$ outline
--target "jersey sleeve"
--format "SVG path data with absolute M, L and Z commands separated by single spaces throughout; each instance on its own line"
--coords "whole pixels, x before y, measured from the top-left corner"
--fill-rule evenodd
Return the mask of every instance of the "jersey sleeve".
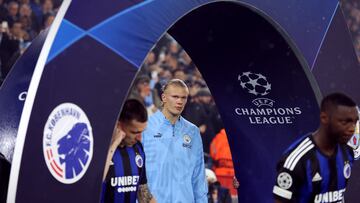
M 141 176 L 140 185 L 147 184 L 147 179 L 146 170 L 145 163 L 144 161 L 144 166 L 143 167 Z
M 146 166 L 146 157 L 143 146 L 141 142 L 138 142 L 137 144 L 143 153 L 144 153 L 143 158 L 143 166 L 141 170 L 140 179 L 139 185 L 140 183 L 140 185 L 147 184 Z
M 277 167 L 277 173 L 275 183 L 273 190 L 274 198 L 277 199 L 281 200 L 283 202 L 296 202 L 297 193 L 299 192 L 300 188 L 305 180 L 305 171 L 303 170 L 303 166 L 302 162 L 297 162 L 295 166 L 291 167 L 291 157 L 289 156 L 285 156 L 278 162 Z
M 196 147 L 195 155 L 196 157 L 196 165 L 193 172 L 192 179 L 192 185 L 194 192 L 195 203 L 206 203 L 208 202 L 207 195 L 208 191 L 208 187 L 205 174 L 204 158 L 202 141 L 201 140 L 200 133 L 198 128 L 195 129 L 195 134 L 197 134 L 198 140 L 195 147 Z

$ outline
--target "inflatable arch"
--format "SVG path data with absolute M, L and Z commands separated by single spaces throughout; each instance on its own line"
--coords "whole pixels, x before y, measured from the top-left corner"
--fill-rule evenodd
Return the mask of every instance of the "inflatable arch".
M 253 0 L 230 0 L 224 1 L 202 0 L 191 0 L 173 1 L 169 0 L 127 1 L 75 1 L 65 0 L 50 30 L 40 35 L 15 65 L 1 90 L 0 110 L 7 118 L 1 118 L 0 126 L 5 135 L 1 135 L 1 141 L 8 140 L 4 150 L 12 165 L 8 196 L 8 202 L 25 202 L 30 199 L 37 202 L 99 202 L 102 173 L 114 123 L 133 79 L 147 54 L 162 35 L 168 31 L 190 55 L 204 77 L 215 99 L 227 131 L 237 177 L 241 183 L 239 190 L 239 202 L 272 202 L 272 187 L 275 180 L 275 163 L 288 145 L 300 135 L 315 129 L 318 124 L 318 103 L 324 93 L 335 91 L 347 92 L 360 103 L 360 95 L 356 81 L 360 73 L 350 38 L 337 0 L 300 2 L 294 1 L 280 2 Z M 60 123 L 59 112 L 72 116 L 71 122 L 86 123 L 90 145 L 87 149 L 91 155 L 76 177 L 67 176 L 66 169 L 59 161 L 60 155 L 51 155 L 54 140 L 60 140 L 51 133 L 58 130 L 57 125 L 66 126 L 71 124 Z M 359 182 L 355 166 L 347 197 L 354 201 Z M 16 137 L 16 144 L 13 156 L 12 151 Z M 25 104 L 23 96 L 27 90 Z M 17 80 L 21 75 L 24 80 Z M 258 85 L 254 90 L 251 85 Z

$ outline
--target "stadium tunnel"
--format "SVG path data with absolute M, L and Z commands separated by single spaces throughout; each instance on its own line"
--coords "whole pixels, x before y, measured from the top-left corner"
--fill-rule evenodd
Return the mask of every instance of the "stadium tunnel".
M 184 16 L 167 31 L 182 47 L 189 55 L 204 78 L 212 94 L 224 124 L 231 149 L 236 175 L 241 183 L 238 194 L 238 202 L 267 202 L 272 200 L 272 189 L 275 179 L 275 163 L 290 142 L 296 138 L 287 135 L 298 135 L 316 127 L 317 117 L 309 112 L 317 110 L 317 102 L 321 96 L 319 89 L 305 59 L 291 39 L 278 24 L 259 10 L 249 5 L 237 2 L 217 2 L 207 4 L 195 9 Z M 314 105 L 314 109 L 302 106 L 297 101 L 295 106 L 300 106 L 303 118 L 294 118 L 300 115 L 291 114 L 282 116 L 272 116 L 286 109 L 290 109 L 292 101 L 284 97 L 296 98 L 309 104 Z M 262 85 L 254 86 L 245 83 L 257 75 L 263 75 L 266 79 Z M 272 109 L 274 112 L 262 115 L 244 115 L 247 111 Z M 276 108 L 277 105 L 265 105 L 265 102 L 283 102 L 284 108 Z M 268 92 L 264 86 L 271 83 L 271 87 Z M 243 82 L 246 72 L 250 72 L 249 77 Z M 264 103 L 255 106 L 256 100 Z M 239 114 L 235 113 L 236 109 L 241 109 Z M 303 123 L 297 122 L 298 119 L 302 119 Z M 263 191 L 261 195 L 257 195 L 259 191 Z M 241 83 L 246 85 L 242 88 Z
M 227 132 L 233 158 L 236 175 L 242 184 L 239 190 L 239 202 L 268 202 L 272 200 L 272 189 L 275 179 L 275 165 L 280 156 L 289 144 L 300 135 L 315 129 L 318 123 L 318 103 L 321 97 L 319 88 L 305 57 L 284 29 L 272 18 L 250 4 L 234 1 L 214 1 L 194 8 L 168 27 L 167 32 L 184 48 L 203 76 L 213 96 L 220 113 Z M 72 190 L 67 190 L 64 185 L 57 182 L 45 175 L 46 167 L 36 166 L 25 157 L 20 165 L 23 173 L 19 175 L 17 194 L 19 202 L 24 201 L 31 196 L 31 181 L 26 180 L 32 170 L 32 177 L 43 176 L 38 180 L 41 184 L 39 190 L 50 194 L 58 188 L 63 192 L 63 201 L 67 201 L 67 194 Z M 78 194 L 77 199 L 94 200 L 89 194 L 95 195 L 89 185 L 94 184 L 100 185 L 100 179 L 96 175 L 102 167 L 102 160 L 105 160 L 107 141 L 97 141 L 94 148 L 98 150 L 93 159 L 93 164 L 82 181 L 69 187 L 80 187 L 84 194 Z M 122 80 L 122 89 L 118 91 L 105 113 L 112 114 L 100 122 L 114 121 L 117 115 L 114 110 L 120 108 L 129 87 L 138 70 L 126 67 L 126 73 L 113 69 L 111 74 L 124 74 L 121 79 L 117 78 L 100 84 L 104 86 L 108 85 L 113 81 Z M 66 73 L 68 78 L 57 79 L 55 74 L 51 74 L 51 78 L 42 78 L 44 84 L 53 82 L 73 79 L 85 69 L 76 61 L 72 61 L 80 68 L 73 73 L 68 71 L 64 62 L 59 62 L 61 58 L 70 56 L 57 51 L 55 55 L 50 54 L 47 65 L 51 66 L 53 70 L 48 67 L 46 71 L 52 71 L 60 67 L 65 69 L 64 73 L 59 70 L 58 75 Z M 41 151 L 31 155 L 34 161 L 43 161 L 42 147 L 38 144 L 32 145 L 26 139 L 24 150 L 35 151 Z M 128 53 L 124 58 L 129 60 L 131 64 L 139 67 L 145 56 L 145 54 Z M 97 126 L 94 123 L 93 128 L 99 134 L 109 134 L 109 141 L 112 124 Z M 81 103 L 80 99 L 74 99 L 82 89 L 81 85 L 71 90 L 71 84 L 64 84 L 64 88 L 69 87 L 67 92 L 74 91 L 71 95 L 72 101 Z M 46 120 L 48 114 L 53 108 L 33 111 L 41 114 L 40 120 L 29 124 L 37 127 L 40 121 Z M 87 112 L 90 119 L 97 113 L 89 107 L 85 105 L 81 107 Z M 39 135 L 38 139 L 42 139 L 42 131 L 30 129 L 28 134 Z M 49 91 L 44 86 L 37 91 L 42 91 L 41 96 L 47 95 Z M 97 34 L 103 34 L 103 32 L 89 31 L 96 40 Z M 44 107 L 40 100 L 35 102 L 35 108 Z M 32 199 L 41 201 L 44 196 L 37 195 Z M 105 73 L 96 69 L 95 73 L 104 77 Z M 90 37 L 87 36 L 75 43 L 82 43 Z M 116 94 L 112 91 L 105 91 L 100 94 Z M 50 99 L 43 102 L 57 103 Z M 146 42 L 149 48 L 155 44 Z M 105 61 L 106 65 L 111 66 L 111 62 Z M 93 58 L 88 58 L 88 66 Z M 64 102 L 64 98 L 60 97 L 60 102 Z M 91 98 L 90 93 L 85 99 L 87 99 Z M 97 84 L 92 75 L 93 83 Z M 99 128 L 105 129 L 100 133 Z M 29 152 L 22 156 L 29 156 Z M 130 65 L 123 63 L 125 67 Z M 103 42 L 107 43 L 105 37 Z

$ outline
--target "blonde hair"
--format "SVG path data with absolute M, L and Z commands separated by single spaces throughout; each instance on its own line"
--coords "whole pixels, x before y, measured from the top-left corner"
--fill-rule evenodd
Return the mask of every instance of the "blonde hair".
M 187 89 L 188 89 L 188 88 L 184 81 L 183 81 L 179 79 L 172 79 L 168 81 L 162 88 L 162 92 L 164 93 L 169 86 L 173 86 L 180 87 Z

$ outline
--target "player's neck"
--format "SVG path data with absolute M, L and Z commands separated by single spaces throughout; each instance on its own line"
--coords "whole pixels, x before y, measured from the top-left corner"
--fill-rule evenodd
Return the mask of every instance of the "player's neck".
M 174 115 L 170 113 L 170 112 L 165 109 L 163 109 L 162 112 L 166 119 L 170 121 L 171 124 L 175 124 L 178 119 L 179 119 L 180 115 Z
M 328 137 L 326 132 L 322 129 L 321 128 L 314 132 L 313 135 L 314 141 L 315 143 L 319 148 L 322 153 L 328 156 L 332 156 L 335 153 L 337 145 L 337 142 L 335 142 Z

